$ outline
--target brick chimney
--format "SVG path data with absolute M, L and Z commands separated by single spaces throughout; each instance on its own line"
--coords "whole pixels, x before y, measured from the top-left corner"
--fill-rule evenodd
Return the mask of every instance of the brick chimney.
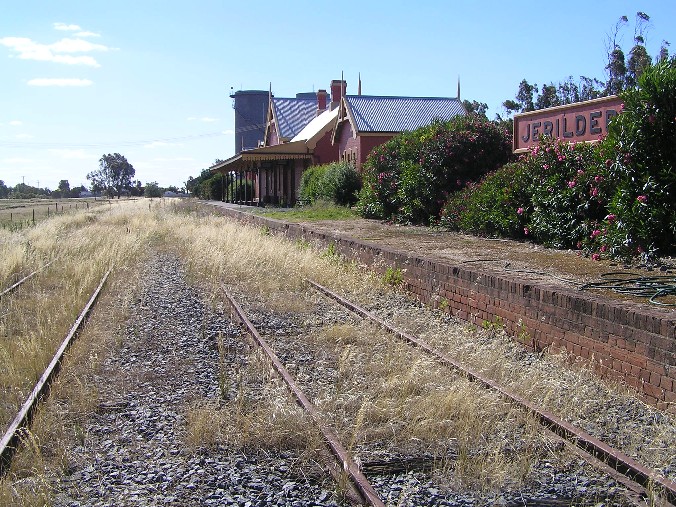
M 325 89 L 321 89 L 317 91 L 317 92 L 318 114 L 326 110 L 327 104 L 327 92 Z
M 346 81 L 342 80 L 331 80 L 331 110 L 338 106 L 344 92 L 345 92 L 347 85 Z

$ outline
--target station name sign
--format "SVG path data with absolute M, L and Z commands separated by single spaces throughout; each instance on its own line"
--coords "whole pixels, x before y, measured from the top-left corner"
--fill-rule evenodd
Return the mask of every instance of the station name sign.
M 537 144 L 541 135 L 550 136 L 567 142 L 595 142 L 607 134 L 608 125 L 611 119 L 621 112 L 622 100 L 617 95 L 602 98 L 514 115 L 514 138 L 513 147 L 515 154 L 527 151 L 533 144 Z

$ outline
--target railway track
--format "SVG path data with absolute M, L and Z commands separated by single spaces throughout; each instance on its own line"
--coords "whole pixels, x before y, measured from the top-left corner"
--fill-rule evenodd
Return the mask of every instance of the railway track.
M 308 280 L 309 284 L 321 293 L 358 315 L 374 323 L 398 338 L 424 351 L 443 364 L 466 375 L 470 380 L 498 393 L 515 405 L 533 414 L 540 423 L 550 431 L 576 447 L 579 454 L 591 464 L 607 473 L 643 498 L 647 498 L 649 490 L 657 489 L 670 504 L 676 504 L 676 483 L 663 478 L 655 471 L 642 465 L 632 458 L 587 433 L 583 430 L 565 421 L 554 414 L 538 406 L 440 351 L 435 349 L 417 336 L 397 329 L 367 310 L 314 281 Z
M 8 295 L 17 289 L 23 284 L 28 281 L 36 275 L 47 268 L 58 259 L 53 259 L 53 260 L 44 265 L 36 270 L 25 276 L 10 286 L 0 292 L 0 298 Z
M 103 277 L 83 309 L 56 351 L 53 357 L 19 410 L 0 440 L 0 477 L 4 476 L 11 464 L 12 458 L 16 452 L 36 410 L 43 399 L 48 393 L 53 380 L 59 372 L 64 355 L 76 337 L 100 294 L 111 272 L 109 269 Z M 34 273 L 19 281 L 19 285 L 35 274 Z
M 397 455 L 387 459 L 355 457 L 352 452 L 355 443 L 345 443 L 345 436 L 332 428 L 333 417 L 327 416 L 321 402 L 316 404 L 317 394 L 322 387 L 313 387 L 313 396 L 302 392 L 310 382 L 305 376 L 299 381 L 292 378 L 293 364 L 305 361 L 311 369 L 314 365 L 312 359 L 294 357 L 285 349 L 279 333 L 272 329 L 261 332 L 252 324 L 257 320 L 248 317 L 243 308 L 249 306 L 238 303 L 224 285 L 222 290 L 237 320 L 246 325 L 247 331 L 266 352 L 273 367 L 285 380 L 295 398 L 322 431 L 331 454 L 337 459 L 338 465 L 333 468 L 335 480 L 339 483 L 342 473 L 349 477 L 348 499 L 371 505 L 391 505 L 395 496 L 386 496 L 391 484 L 378 478 L 384 475 L 407 476 L 412 472 L 419 473 L 421 477 L 427 476 L 434 467 L 439 456 Z M 310 282 L 317 291 L 325 297 L 327 306 L 335 306 L 341 312 L 353 314 L 356 326 L 363 326 L 367 320 L 430 355 L 444 366 L 460 372 L 460 376 L 489 388 L 531 414 L 546 427 L 553 431 L 557 438 L 576 448 L 576 452 L 633 493 L 628 500 L 642 506 L 657 488 L 661 488 L 664 499 L 674 504 L 673 484 L 662 479 L 654 472 L 553 415 L 546 412 L 493 382 L 432 348 L 413 335 L 397 330 L 366 310 L 318 284 Z M 124 400 L 100 404 L 101 414 L 112 414 L 133 412 L 134 403 Z M 3 471 L 9 462 L 5 457 L 5 448 L 12 454 L 16 448 L 17 439 L 26 424 L 25 420 L 17 424 L 12 439 L 6 435 L 3 439 Z M 571 498 L 527 498 L 519 505 L 571 505 Z M 57 369 L 61 361 L 55 357 L 53 371 L 47 375 L 43 390 Z M 257 316 L 259 323 L 271 316 L 259 311 Z M 37 402 L 42 396 L 44 391 L 35 391 L 31 396 Z M 60 348 L 61 353 L 69 346 L 66 339 Z M 145 436 L 150 431 L 147 423 L 142 426 Z M 576 500 L 575 505 L 588 505 L 582 500 Z M 29 418 L 34 408 L 30 408 L 25 411 Z M 97 297 L 93 296 L 87 306 L 91 306 Z M 105 281 L 105 276 L 96 292 L 100 291 Z M 425 485 L 421 490 L 434 489 Z M 437 500 L 444 495 L 436 492 Z M 326 305 L 318 311 L 327 311 Z M 293 335 L 284 338 L 293 341 Z M 153 359 L 144 359 L 146 365 Z M 449 454 L 445 459 L 455 458 Z M 86 317 L 82 316 L 77 321 L 81 321 Z M 296 367 L 294 371 L 304 371 Z M 275 342 L 279 342 L 279 351 Z
M 310 285 L 323 295 L 331 299 L 361 318 L 371 322 L 409 344 L 419 348 L 442 364 L 460 373 L 471 381 L 497 393 L 519 409 L 528 412 L 556 438 L 562 442 L 574 453 L 628 489 L 628 496 L 637 505 L 642 505 L 658 491 L 662 501 L 676 505 L 676 485 L 630 457 L 529 401 L 430 346 L 418 337 L 396 329 L 370 312 L 317 283 L 309 280 Z M 238 320 L 246 327 L 247 331 L 265 351 L 273 365 L 303 408 L 309 412 L 312 418 L 322 431 L 329 447 L 347 472 L 353 485 L 361 495 L 363 501 L 371 505 L 385 505 L 362 471 L 346 453 L 335 432 L 327 426 L 322 416 L 290 375 L 269 344 L 265 341 L 226 288 L 221 287 Z M 390 470 L 396 469 L 398 464 L 386 463 L 380 465 L 368 464 L 364 468 L 373 471 L 384 468 Z M 398 465 L 402 470 L 412 468 L 411 462 L 416 462 L 415 458 L 408 463 Z M 548 505 L 557 505 L 553 499 Z M 424 463 L 418 463 L 418 467 L 425 467 Z

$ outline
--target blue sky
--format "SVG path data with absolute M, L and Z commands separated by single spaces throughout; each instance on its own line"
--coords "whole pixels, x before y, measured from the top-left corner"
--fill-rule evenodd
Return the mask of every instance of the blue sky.
M 218 159 L 234 155 L 234 119 L 229 89 L 272 89 L 276 97 L 325 88 L 344 73 L 348 93 L 356 93 L 359 72 L 364 95 L 455 96 L 459 75 L 463 98 L 488 103 L 490 117 L 503 112 L 499 104 L 515 95 L 521 78 L 540 85 L 582 75 L 605 80 L 606 38 L 621 15 L 628 15 L 630 23 L 621 33 L 625 52 L 632 46 L 634 14 L 641 9 L 652 17 L 646 39 L 649 53 L 656 56 L 663 40 L 670 41 L 676 53 L 676 1 L 643 1 L 609 0 L 553 2 L 459 1 L 408 1 L 276 2 L 140 0 L 107 2 L 87 0 L 1 0 L 0 25 L 0 179 L 11 186 L 24 181 L 31 185 L 55 189 L 62 178 L 72 185 L 88 184 L 85 174 L 98 168 L 98 159 L 105 153 L 121 152 L 134 166 L 139 181 L 179 186 Z

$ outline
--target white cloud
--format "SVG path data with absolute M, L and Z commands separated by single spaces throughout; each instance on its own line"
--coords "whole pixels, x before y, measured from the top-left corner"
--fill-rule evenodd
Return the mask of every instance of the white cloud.
M 82 55 L 73 56 L 72 53 L 84 53 L 98 51 L 107 51 L 111 48 L 100 44 L 94 44 L 88 41 L 80 39 L 66 38 L 49 45 L 36 42 L 28 38 L 22 37 L 4 37 L 0 39 L 0 45 L 4 45 L 16 52 L 19 59 L 42 61 L 48 61 L 72 65 L 85 65 L 95 67 L 101 67 L 98 63 L 92 56 Z
M 83 149 L 50 149 L 49 152 L 61 158 L 66 159 L 80 159 L 78 160 L 87 159 L 92 159 L 97 158 L 95 155 L 89 154 Z
M 23 122 L 18 120 L 14 120 L 9 122 L 9 125 L 15 126 L 19 126 L 23 124 Z
M 52 27 L 57 30 L 64 31 L 77 31 L 82 30 L 80 26 L 73 24 L 67 24 L 59 22 L 55 22 Z
M 87 31 L 83 31 L 75 34 L 73 34 L 77 37 L 99 37 L 102 36 L 98 33 Z
M 211 122 L 216 122 L 220 120 L 218 118 L 206 117 L 190 117 L 189 116 L 188 121 L 192 121 Z
M 57 53 L 75 53 L 95 51 L 108 51 L 109 48 L 100 44 L 95 44 L 85 40 L 69 38 L 65 38 L 45 47 L 47 47 Z
M 31 139 L 35 136 L 28 134 L 22 133 L 23 134 L 18 134 L 14 137 L 19 140 Z
M 221 132 L 222 134 L 229 135 L 233 135 L 235 133 L 234 130 L 230 129 L 228 129 L 226 130 Z
M 36 78 L 28 81 L 28 86 L 40 86 L 45 87 L 49 86 L 70 87 L 81 87 L 93 85 L 93 81 L 88 79 L 68 78 Z

